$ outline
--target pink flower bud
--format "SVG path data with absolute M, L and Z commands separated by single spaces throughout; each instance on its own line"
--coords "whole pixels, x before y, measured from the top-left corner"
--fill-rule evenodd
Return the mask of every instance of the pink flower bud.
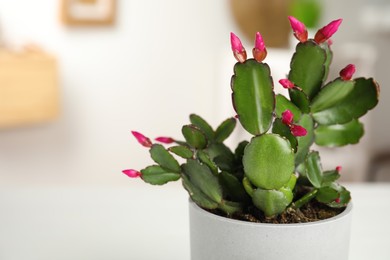
M 297 137 L 304 136 L 307 134 L 307 130 L 304 127 L 297 125 L 292 124 L 290 127 L 290 130 L 293 135 Z
M 340 173 L 341 169 L 342 171 L 342 166 L 337 166 L 336 169 L 336 171 Z
M 341 199 L 340 198 L 336 198 L 335 201 L 336 203 L 340 203 L 341 201 Z
M 293 121 L 293 116 L 294 116 L 292 112 L 289 110 L 287 110 L 283 112 L 282 115 L 282 122 L 287 125 L 291 125 Z
M 155 138 L 156 141 L 166 144 L 170 144 L 176 141 L 172 138 L 170 137 L 159 137 Z
M 230 38 L 231 40 L 231 45 L 234 56 L 238 62 L 242 63 L 245 62 L 245 61 L 247 57 L 246 51 L 243 46 L 240 39 L 233 33 L 231 32 Z
M 306 28 L 304 24 L 294 17 L 293 16 L 289 16 L 288 18 L 290 22 L 290 24 L 294 32 L 294 36 L 302 43 L 307 41 L 308 39 L 308 33 Z
M 342 19 L 338 19 L 331 22 L 330 23 L 319 30 L 317 32 L 314 38 L 315 42 L 316 42 L 319 44 L 320 44 L 331 38 L 333 34 L 337 31 L 339 27 L 342 22 Z
M 256 34 L 255 44 L 255 48 L 252 49 L 253 56 L 256 61 L 261 62 L 265 59 L 267 55 L 267 51 L 262 37 L 260 33 L 258 31 Z
M 138 171 L 132 169 L 129 169 L 121 171 L 126 175 L 131 178 L 136 178 L 142 176 L 142 174 Z
M 152 143 L 150 139 L 146 137 L 142 134 L 138 132 L 134 131 L 132 131 L 133 136 L 136 138 L 139 143 L 145 147 L 149 147 L 148 148 L 152 146 Z
M 344 80 L 350 80 L 353 76 L 353 75 L 356 71 L 355 65 L 351 64 L 350 64 L 345 67 L 345 68 L 341 70 L 339 74 L 343 81 Z
M 294 83 L 290 81 L 287 79 L 283 79 L 279 80 L 279 82 L 284 88 L 289 89 L 293 88 L 294 87 Z

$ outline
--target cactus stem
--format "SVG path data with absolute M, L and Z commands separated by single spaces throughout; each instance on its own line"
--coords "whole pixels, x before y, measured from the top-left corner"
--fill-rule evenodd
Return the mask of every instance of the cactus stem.
M 301 198 L 295 202 L 293 203 L 292 207 L 295 209 L 297 209 L 301 207 L 306 204 L 314 198 L 315 198 L 316 195 L 318 191 L 318 189 L 313 189 L 313 190 L 306 194 Z
M 222 200 L 220 204 L 218 206 L 219 209 L 223 211 L 229 216 L 230 216 L 235 213 L 239 211 L 242 211 L 242 207 L 243 207 L 241 203 L 235 202 L 230 201 Z

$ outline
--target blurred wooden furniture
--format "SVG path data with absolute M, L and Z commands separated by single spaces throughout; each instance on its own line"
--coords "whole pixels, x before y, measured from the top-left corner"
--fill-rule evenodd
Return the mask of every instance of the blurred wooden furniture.
M 275 0 L 271 1 L 267 0 L 230 0 L 230 5 L 233 16 L 238 26 L 250 41 L 254 41 L 256 32 L 260 32 L 265 40 L 266 47 L 288 47 L 290 34 L 290 26 L 287 17 L 290 0 Z
M 21 52 L 14 52 L 0 48 L 0 128 L 31 124 L 34 123 L 44 122 L 56 118 L 59 112 L 59 94 L 56 59 L 52 56 L 36 48 L 27 48 Z
M 62 22 L 67 25 L 72 26 L 93 26 L 110 25 L 114 24 L 115 20 L 116 8 L 116 0 L 62 0 L 60 13 Z
M 378 181 L 378 174 L 380 170 L 381 169 L 385 166 L 390 164 L 390 150 L 386 151 L 384 151 L 376 153 L 371 159 L 369 164 L 369 168 L 367 177 L 367 181 L 372 182 Z

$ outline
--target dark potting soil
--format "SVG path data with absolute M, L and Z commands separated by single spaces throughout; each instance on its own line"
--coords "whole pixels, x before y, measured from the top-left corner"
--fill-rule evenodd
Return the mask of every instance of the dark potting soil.
M 254 207 L 249 207 L 246 211 L 228 216 L 224 212 L 217 210 L 209 210 L 211 213 L 230 218 L 238 220 L 260 223 L 287 224 L 296 223 L 300 223 L 313 222 L 333 217 L 339 214 L 344 211 L 344 208 L 331 208 L 325 205 L 312 200 L 310 202 L 298 209 L 289 208 L 288 210 L 281 214 L 275 217 L 269 218 L 265 217 L 261 211 Z

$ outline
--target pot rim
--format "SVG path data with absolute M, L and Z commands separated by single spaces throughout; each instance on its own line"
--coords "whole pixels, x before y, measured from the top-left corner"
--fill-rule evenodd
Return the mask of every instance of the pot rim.
M 315 221 L 314 222 L 298 223 L 275 224 L 271 223 L 258 223 L 228 218 L 211 213 L 207 211 L 199 206 L 189 198 L 189 203 L 192 208 L 204 217 L 216 220 L 217 221 L 232 223 L 232 224 L 239 225 L 258 227 L 286 228 L 292 228 L 321 225 L 332 224 L 333 222 L 340 221 L 350 215 L 353 208 L 352 202 L 349 202 L 347 206 L 344 211 L 337 215 L 333 217 L 327 219 Z

